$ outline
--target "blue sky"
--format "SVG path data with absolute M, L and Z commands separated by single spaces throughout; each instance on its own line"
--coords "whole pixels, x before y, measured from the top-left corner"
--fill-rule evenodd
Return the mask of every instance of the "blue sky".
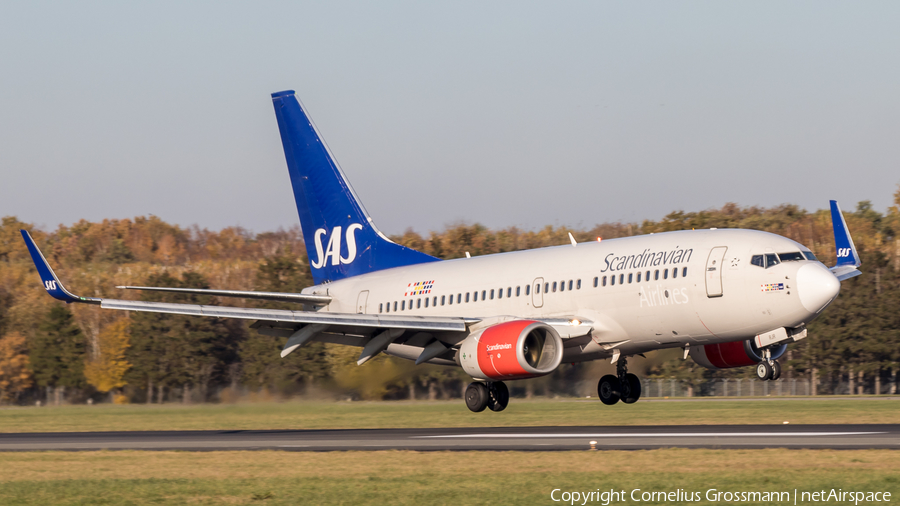
M 298 223 L 269 94 L 284 89 L 296 90 L 374 219 L 386 233 L 437 230 L 459 221 L 533 229 L 547 224 L 587 227 L 600 222 L 658 219 L 670 211 L 715 208 L 727 202 L 766 206 L 792 202 L 812 211 L 836 197 L 847 210 L 865 198 L 884 212 L 900 182 L 900 4 L 817 2 L 490 2 L 246 2 L 6 2 L 0 6 L 0 215 L 12 215 L 50 229 L 82 219 L 97 220 L 153 214 L 173 223 L 211 228 L 239 225 L 260 232 Z

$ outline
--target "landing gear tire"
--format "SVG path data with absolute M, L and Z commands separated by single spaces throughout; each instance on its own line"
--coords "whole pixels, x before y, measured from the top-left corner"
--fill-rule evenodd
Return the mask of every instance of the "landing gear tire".
M 614 405 L 620 400 L 622 388 L 621 383 L 617 377 L 613 375 L 605 375 L 600 380 L 598 384 L 598 395 L 602 403 L 606 405 Z
M 642 388 L 640 379 L 635 375 L 631 373 L 626 374 L 624 379 L 621 398 L 622 402 L 629 404 L 636 402 L 640 397 Z
M 770 377 L 771 380 L 776 380 L 780 378 L 781 373 L 782 369 L 778 361 L 773 361 L 772 366 L 771 364 L 772 372 L 772 373 Z
M 757 376 L 760 380 L 765 381 L 770 379 L 773 373 L 773 368 L 768 362 L 764 361 L 757 364 L 756 370 Z
M 478 382 L 472 382 L 467 387 L 465 395 L 466 406 L 473 412 L 481 412 L 487 407 L 489 398 L 488 388 L 484 383 Z
M 509 392 L 507 386 L 502 382 L 492 382 L 488 388 L 488 394 L 487 406 L 491 411 L 498 412 L 502 411 L 507 407 L 509 400 Z

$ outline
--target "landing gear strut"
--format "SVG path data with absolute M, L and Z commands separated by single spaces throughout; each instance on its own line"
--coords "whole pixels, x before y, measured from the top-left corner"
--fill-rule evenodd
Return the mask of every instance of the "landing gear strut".
M 763 352 L 763 360 L 756 366 L 756 372 L 759 379 L 763 381 L 770 380 L 776 380 L 780 377 L 781 371 L 781 367 L 779 361 L 771 359 L 771 349 L 766 348 L 762 350 Z
M 598 384 L 598 395 L 601 401 L 606 405 L 612 405 L 616 403 L 620 400 L 628 404 L 634 403 L 640 398 L 641 392 L 641 384 L 640 380 L 636 375 L 627 372 L 627 357 L 621 357 L 617 363 L 617 375 L 606 375 L 601 378 Z
M 509 390 L 503 382 L 471 382 L 466 389 L 465 398 L 466 404 L 469 409 L 474 412 L 480 412 L 487 408 L 493 411 L 498 412 L 503 410 L 507 407 L 509 400 Z

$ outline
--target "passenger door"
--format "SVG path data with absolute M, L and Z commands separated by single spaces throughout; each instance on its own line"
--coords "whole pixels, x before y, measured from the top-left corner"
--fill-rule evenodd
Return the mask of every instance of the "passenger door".
M 357 314 L 366 314 L 367 298 L 370 291 L 366 290 L 360 292 L 358 296 L 357 307 Z
M 727 247 L 722 246 L 714 247 L 710 252 L 706 266 L 706 286 L 708 298 L 723 296 L 722 276 L 723 264 L 724 257 Z

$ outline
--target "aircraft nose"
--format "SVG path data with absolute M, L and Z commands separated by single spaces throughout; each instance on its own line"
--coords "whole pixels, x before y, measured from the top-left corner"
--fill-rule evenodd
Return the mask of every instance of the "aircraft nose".
M 805 309 L 812 313 L 818 313 L 836 297 L 840 290 L 840 282 L 834 274 L 822 265 L 815 263 L 808 263 L 800 268 L 797 273 L 797 289 L 801 303 Z

